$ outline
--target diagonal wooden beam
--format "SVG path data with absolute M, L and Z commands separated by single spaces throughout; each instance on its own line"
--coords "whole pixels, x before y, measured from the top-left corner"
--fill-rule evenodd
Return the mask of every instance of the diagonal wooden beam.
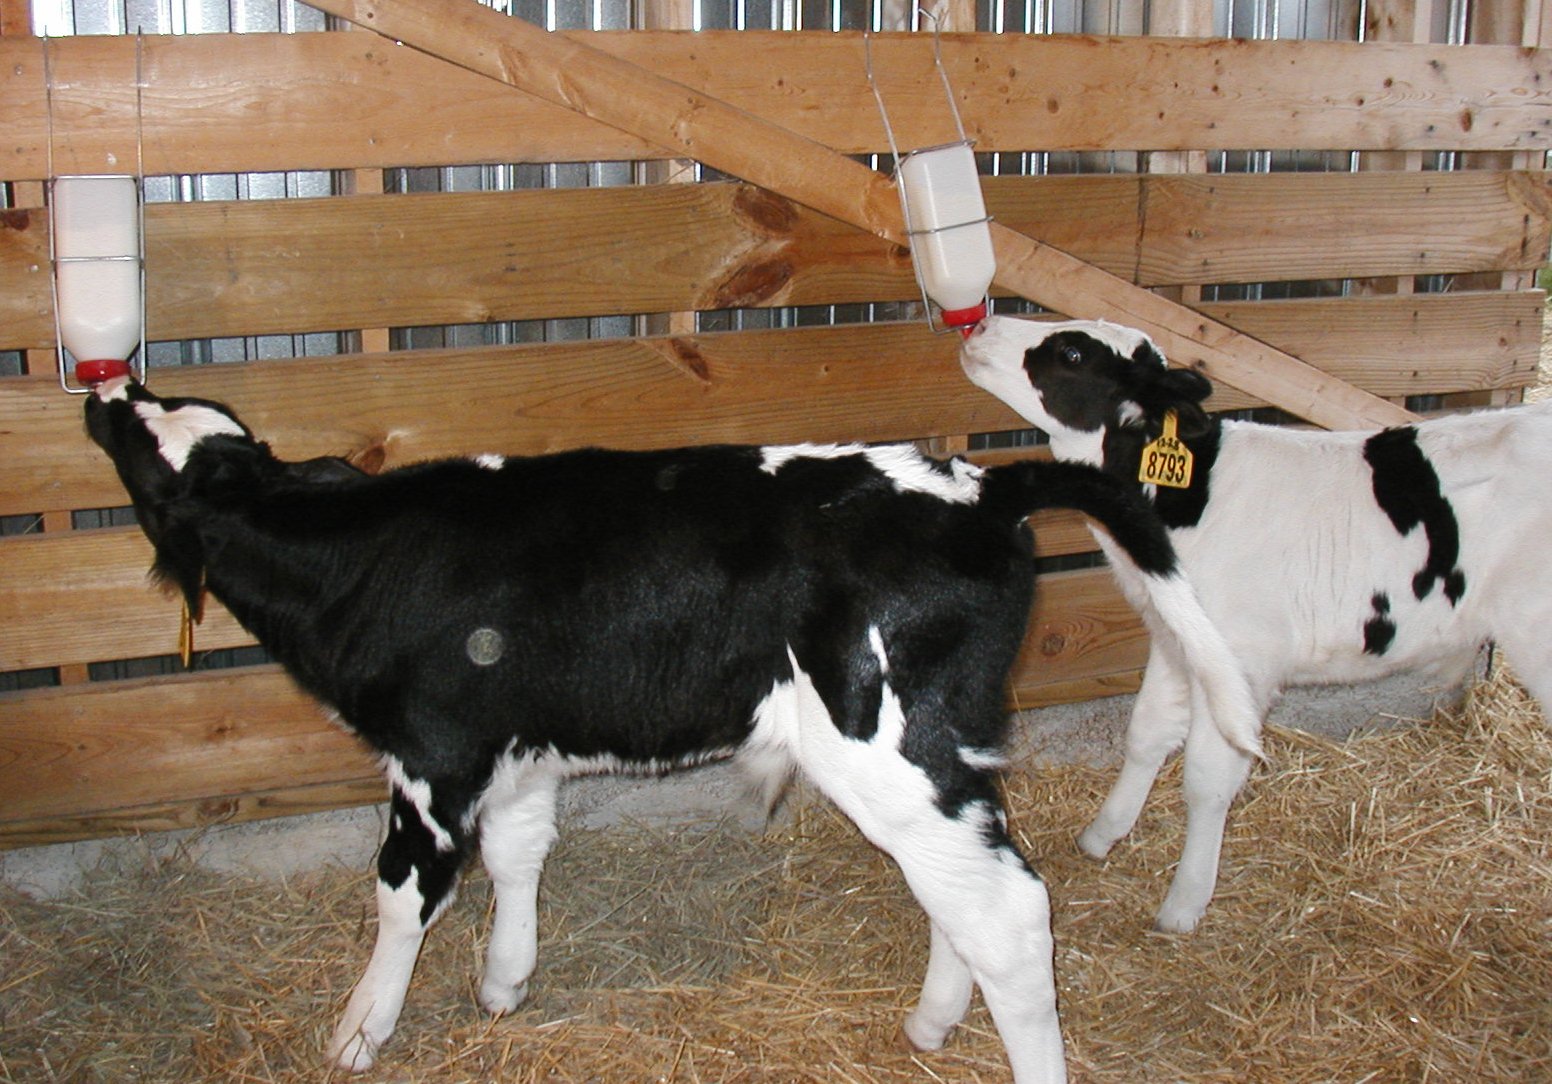
M 681 157 L 691 157 L 899 244 L 905 242 L 903 219 L 893 183 L 883 175 L 794 132 L 590 46 L 466 0 L 309 0 L 312 6 L 447 61 L 648 140 Z M 994 228 L 999 284 L 1048 308 L 1079 318 L 1102 318 L 1127 323 L 1147 331 L 1178 364 L 1198 364 L 1210 376 L 1327 428 L 1365 428 L 1409 422 L 1413 415 L 1224 325 L 1003 226 Z

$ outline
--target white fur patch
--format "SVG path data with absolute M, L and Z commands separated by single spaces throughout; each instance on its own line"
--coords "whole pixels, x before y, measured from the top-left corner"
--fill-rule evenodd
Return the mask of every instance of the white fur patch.
M 502 468 L 507 460 L 504 456 L 492 453 L 484 453 L 474 457 L 473 462 L 481 468 L 494 471 Z
M 128 398 L 127 389 L 132 379 L 128 376 L 121 376 L 107 380 L 93 389 L 93 393 L 103 402 L 122 401 Z
M 795 445 L 762 447 L 761 471 L 774 475 L 789 462 L 798 458 L 831 459 L 864 454 L 867 446 L 856 444 L 823 444 L 806 443 Z
M 246 432 L 236 420 L 215 408 L 199 405 L 187 405 L 168 412 L 160 403 L 152 402 L 135 403 L 134 409 L 149 431 L 158 440 L 160 455 L 177 471 L 183 470 L 192 451 L 203 439 L 216 435 L 246 436 Z
M 871 625 L 868 630 L 869 644 L 879 663 L 881 673 L 887 676 L 889 672 L 889 665 L 882 638 L 881 632 L 876 625 Z
M 959 758 L 961 762 L 976 770 L 994 771 L 999 770 L 1006 766 L 1007 761 L 1005 755 L 1001 751 L 965 746 L 958 750 Z
M 748 741 L 739 747 L 705 750 L 672 760 L 625 760 L 609 753 L 583 758 L 564 755 L 552 749 L 516 751 L 514 741 L 496 762 L 485 792 L 471 807 L 464 819 L 464 829 L 470 829 L 475 825 L 488 797 L 512 793 L 520 780 L 527 786 L 539 785 L 534 781 L 544 778 L 556 782 L 576 777 L 613 774 L 654 777 L 663 776 L 673 772 L 727 759 L 748 749 Z
M 912 445 L 869 446 L 854 444 L 800 444 L 787 446 L 769 446 L 762 449 L 761 470 L 774 475 L 786 464 L 798 458 L 831 459 L 860 455 L 892 482 L 898 491 L 922 493 L 951 503 L 972 504 L 979 498 L 983 469 L 960 458 L 946 461 L 950 473 L 945 474 L 938 463 L 929 459 Z

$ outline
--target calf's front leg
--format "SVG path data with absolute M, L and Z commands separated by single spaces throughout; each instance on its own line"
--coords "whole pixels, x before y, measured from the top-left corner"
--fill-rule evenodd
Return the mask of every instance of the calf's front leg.
M 1179 649 L 1155 636 L 1143 679 L 1129 719 L 1122 769 L 1097 814 L 1078 839 L 1079 848 L 1093 858 L 1104 858 L 1118 841 L 1132 830 L 1163 764 L 1185 742 L 1192 723 L 1191 683 Z
M 1187 828 L 1182 854 L 1169 890 L 1155 920 L 1155 927 L 1162 932 L 1190 933 L 1204 914 L 1215 890 L 1226 821 L 1231 804 L 1247 778 L 1252 758 L 1229 745 L 1209 719 L 1200 714 L 1192 727 L 1184 752 L 1183 789 L 1187 807 Z
M 390 1037 L 400 1014 L 425 932 L 451 902 L 467 847 L 465 834 L 456 823 L 444 824 L 431 812 L 430 789 L 423 782 L 402 788 L 396 781 L 391 802 L 389 829 L 378 860 L 378 932 L 370 962 L 354 989 L 327 1049 L 331 1063 L 352 1072 L 366 1071 L 374 1064 L 379 1049 Z

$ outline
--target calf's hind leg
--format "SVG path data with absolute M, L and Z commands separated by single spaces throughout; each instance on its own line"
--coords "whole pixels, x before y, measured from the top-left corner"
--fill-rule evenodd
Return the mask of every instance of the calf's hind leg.
M 939 1046 L 967 1008 L 971 982 L 980 986 L 1006 1049 L 1016 1084 L 1059 1084 L 1066 1079 L 1056 1001 L 1049 898 L 1045 887 L 1008 840 L 989 773 L 969 766 L 957 750 L 948 749 L 930 773 L 902 755 L 903 713 L 887 685 L 877 732 L 868 740 L 849 739 L 836 728 L 801 671 L 798 675 L 799 762 L 810 779 L 848 815 L 872 842 L 894 858 L 933 924 L 932 951 L 920 1005 L 907 1022 L 907 1034 L 918 1046 Z M 946 812 L 942 798 L 946 794 L 965 796 Z
M 512 1011 L 523 1001 L 537 957 L 537 890 L 544 861 L 556 837 L 555 808 L 559 777 L 530 761 L 498 772 L 486 794 L 480 816 L 481 856 L 492 880 L 496 900 L 485 973 L 479 995 L 480 1004 L 489 1012 L 500 1014 Z
M 1552 604 L 1546 605 L 1527 605 L 1520 608 L 1527 612 L 1508 623 L 1496 638 L 1512 671 L 1529 693 L 1539 701 L 1545 715 L 1552 721 L 1552 643 L 1547 640 L 1547 630 L 1552 627 Z
M 432 791 L 426 783 L 400 779 L 394 782 L 388 832 L 378 859 L 378 933 L 369 964 L 353 991 L 329 1045 L 328 1056 L 337 1066 L 357 1073 L 371 1067 L 382 1044 L 391 1036 L 403 1004 L 424 935 L 453 898 L 458 874 L 467 851 L 467 838 L 455 816 L 433 813 Z

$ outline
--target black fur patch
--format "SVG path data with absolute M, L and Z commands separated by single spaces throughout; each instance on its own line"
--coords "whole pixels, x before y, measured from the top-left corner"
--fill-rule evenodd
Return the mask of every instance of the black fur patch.
M 390 890 L 402 887 L 413 869 L 417 877 L 417 888 L 422 900 L 420 917 L 423 925 L 429 922 L 437 908 L 454 888 L 466 851 L 463 833 L 455 825 L 448 830 L 455 844 L 451 851 L 438 851 L 433 830 L 424 823 L 416 807 L 395 789 L 391 796 L 391 815 L 390 828 L 378 857 L 378 877 Z
M 996 505 L 1017 509 L 1055 507 L 1072 508 L 1098 521 L 1141 570 L 1161 577 L 1173 574 L 1178 566 L 1178 557 L 1155 509 L 1143 496 L 1134 476 L 1129 482 L 1079 463 L 1027 461 L 989 469 L 983 482 L 982 503 L 989 508 Z
M 1419 525 L 1423 525 L 1430 546 L 1424 566 L 1414 575 L 1412 584 L 1415 595 L 1420 601 L 1430 593 L 1436 581 L 1443 581 L 1445 595 L 1453 606 L 1465 594 L 1465 575 L 1459 568 L 1459 529 L 1451 504 L 1442 494 L 1438 476 L 1417 443 L 1416 428 L 1408 426 L 1384 430 L 1365 441 L 1364 454 L 1372 469 L 1374 497 L 1403 537 Z
M 1042 402 L 1051 416 L 1070 429 L 1092 432 L 1114 421 L 1116 408 L 1125 396 L 1124 390 L 1131 382 L 1134 365 L 1131 359 L 1120 357 L 1110 347 L 1081 331 L 1062 331 L 1050 335 L 1025 353 L 1024 367 L 1031 384 L 1040 391 Z
M 1376 592 L 1371 599 L 1373 614 L 1365 623 L 1363 627 L 1365 653 L 1381 657 L 1389 648 L 1397 631 L 1395 625 L 1390 618 L 1390 600 L 1384 592 Z

